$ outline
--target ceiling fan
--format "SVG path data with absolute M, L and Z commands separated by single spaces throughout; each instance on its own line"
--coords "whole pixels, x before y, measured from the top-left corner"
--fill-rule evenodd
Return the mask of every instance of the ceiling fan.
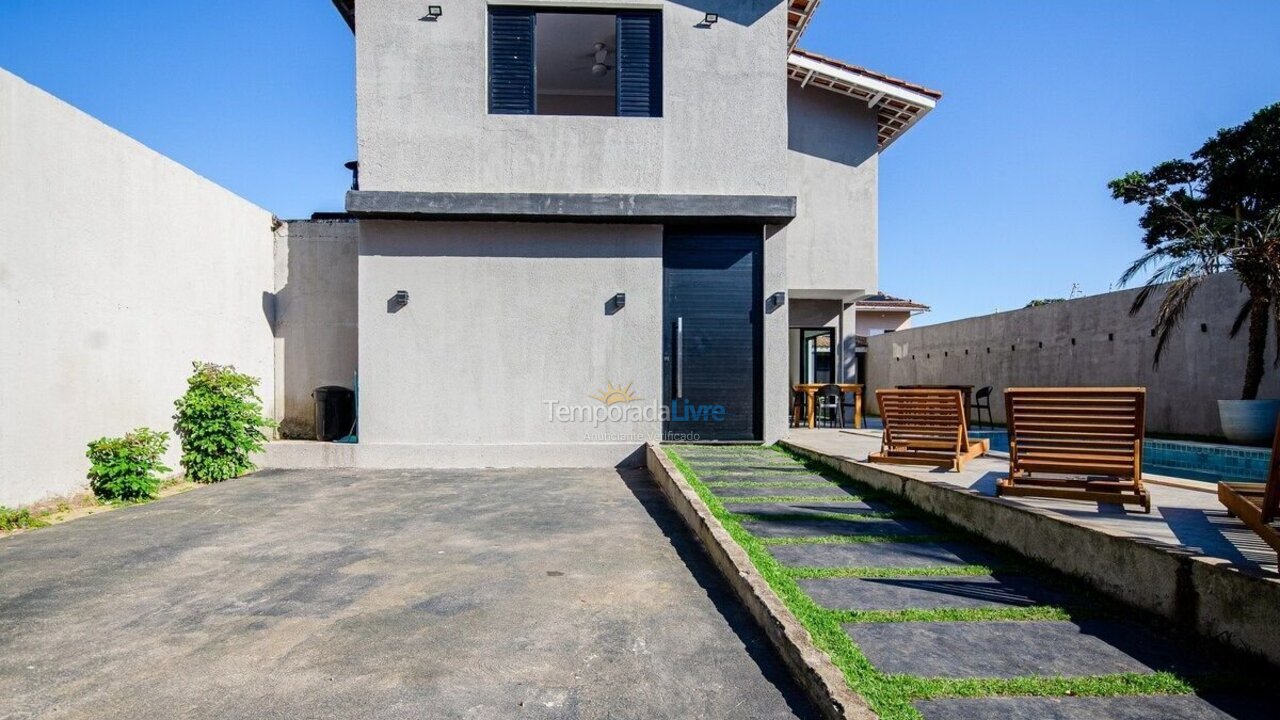
M 578 70 L 588 70 L 594 75 L 601 78 L 614 68 L 608 62 L 610 51 L 607 45 L 601 41 L 594 44 L 592 52 L 580 57 L 584 57 L 593 60 L 592 65 L 575 68 Z

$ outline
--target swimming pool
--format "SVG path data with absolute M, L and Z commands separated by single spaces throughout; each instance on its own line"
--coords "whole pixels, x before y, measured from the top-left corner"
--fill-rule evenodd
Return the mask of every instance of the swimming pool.
M 1225 480 L 1266 482 L 1271 452 L 1267 449 L 1184 441 L 1148 439 L 1144 441 L 1143 470 L 1148 473 L 1208 482 Z M 1008 453 L 1009 446 L 1007 430 L 970 430 L 971 437 L 989 439 L 992 451 Z

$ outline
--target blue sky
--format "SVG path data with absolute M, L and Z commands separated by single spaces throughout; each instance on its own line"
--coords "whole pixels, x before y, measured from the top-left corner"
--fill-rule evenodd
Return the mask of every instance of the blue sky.
M 1280 2 L 1271 0 L 1155 0 L 1093 1 L 825 0 L 801 46 L 945 91 L 940 107 L 881 157 L 881 289 L 934 305 L 925 323 L 1020 307 L 1033 298 L 1067 296 L 1076 282 L 1085 294 L 1105 292 L 1140 249 L 1136 210 L 1111 200 L 1104 185 L 1115 176 L 1190 152 L 1219 127 L 1234 125 L 1280 95 Z M 116 0 L 0 0 L 0 65 L 286 219 L 339 208 L 349 176 L 341 164 L 354 157 L 353 40 L 327 0 L 222 0 L 211 2 Z

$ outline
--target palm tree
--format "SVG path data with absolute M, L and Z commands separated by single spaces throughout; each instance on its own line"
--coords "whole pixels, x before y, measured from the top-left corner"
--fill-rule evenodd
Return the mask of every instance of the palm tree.
M 1248 294 L 1229 332 L 1234 339 L 1247 322 L 1248 344 L 1242 399 L 1255 400 L 1265 371 L 1265 350 L 1272 325 L 1280 338 L 1280 103 L 1264 108 L 1241 126 L 1220 131 L 1187 160 L 1164 162 L 1146 173 L 1134 172 L 1109 183 L 1114 198 L 1147 207 L 1140 223 L 1148 250 L 1121 275 L 1121 283 L 1126 285 L 1145 271 L 1152 271 L 1130 308 L 1131 317 L 1141 311 L 1154 292 L 1163 292 L 1155 323 L 1158 340 L 1153 363 L 1157 366 L 1171 336 L 1181 322 L 1192 298 L 1208 277 L 1222 271 L 1234 271 Z M 1280 366 L 1280 350 L 1275 363 Z

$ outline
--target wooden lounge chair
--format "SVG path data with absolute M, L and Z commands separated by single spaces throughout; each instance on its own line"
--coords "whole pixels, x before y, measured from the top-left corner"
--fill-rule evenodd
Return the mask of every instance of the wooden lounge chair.
M 1120 504 L 1137 504 L 1150 513 L 1150 494 L 1143 486 L 1141 469 L 1145 418 L 1145 388 L 1011 388 L 1005 391 L 1006 415 L 1009 437 L 1010 474 L 997 483 L 997 495 L 1043 497 Z
M 869 462 L 903 464 L 919 464 L 946 467 L 959 471 L 965 463 L 989 450 L 989 442 L 985 440 L 974 440 L 968 437 L 963 396 L 959 390 L 916 389 L 909 390 L 877 390 L 877 400 L 884 426 L 881 452 L 869 455 Z
M 1239 483 L 1219 482 L 1218 487 L 1218 497 L 1231 515 L 1238 518 L 1280 554 L 1280 528 L 1274 523 L 1280 515 L 1280 427 L 1277 428 L 1272 450 L 1268 478 L 1265 483 Z

